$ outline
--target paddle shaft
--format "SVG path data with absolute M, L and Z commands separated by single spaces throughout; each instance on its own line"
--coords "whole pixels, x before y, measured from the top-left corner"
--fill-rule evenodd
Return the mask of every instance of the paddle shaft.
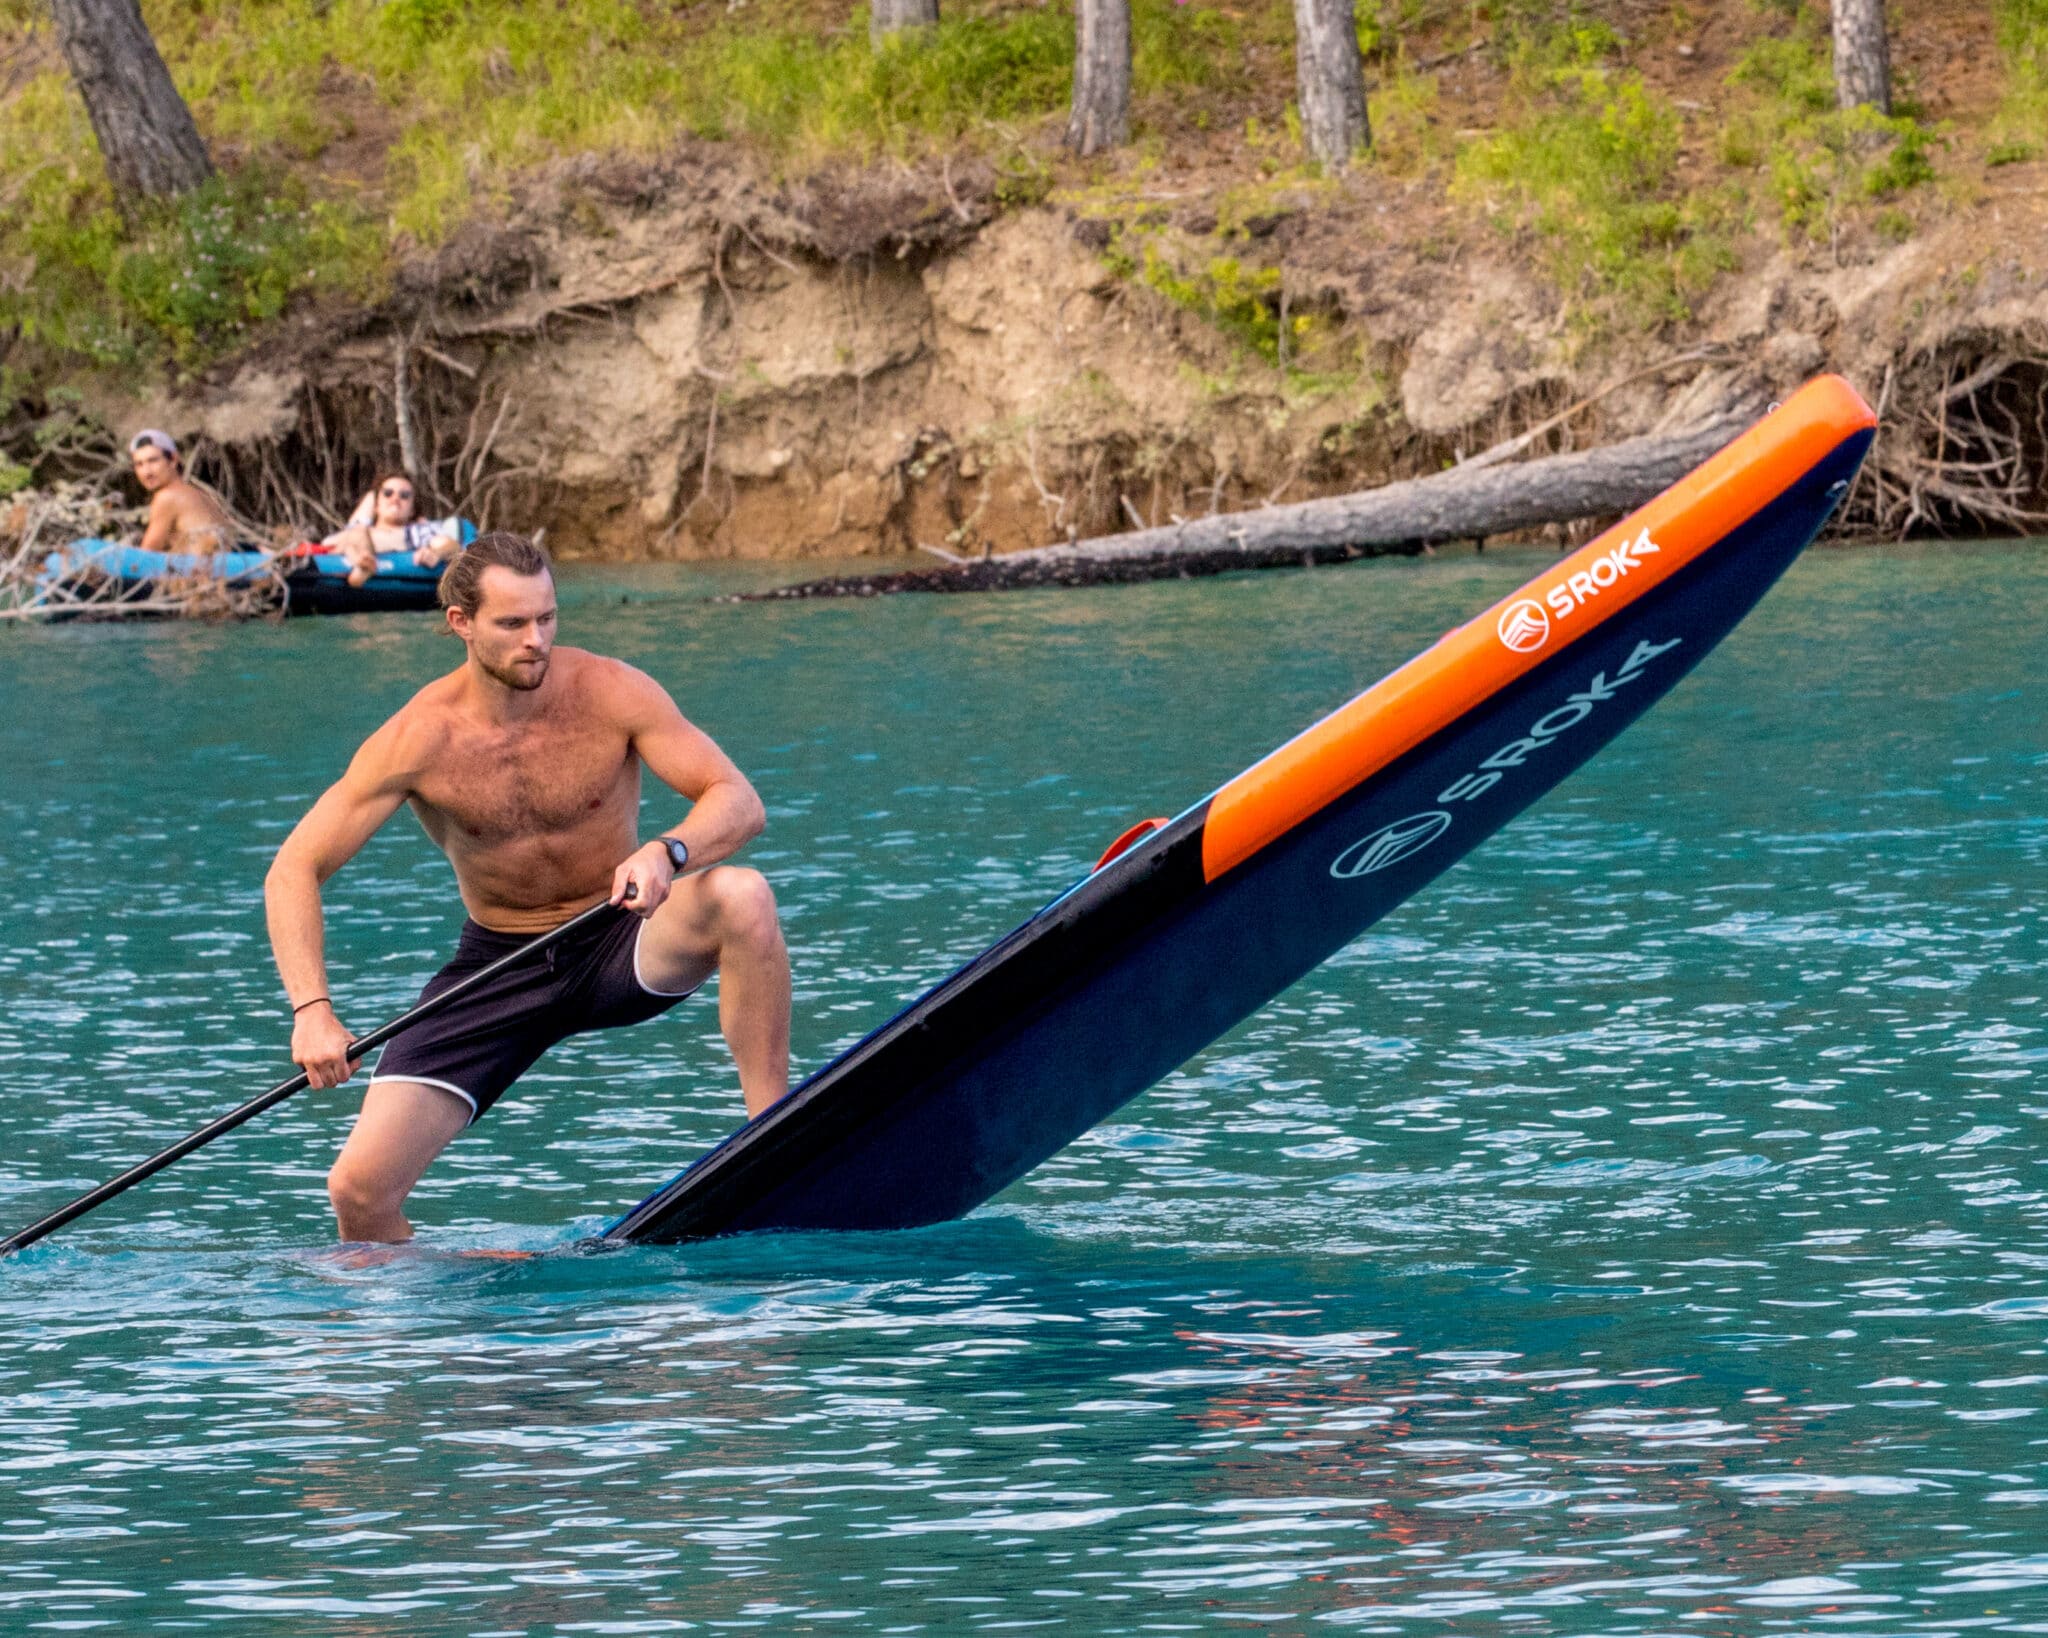
M 303 1071 L 268 1090 L 1 1242 L 0 1258 L 23 1249 L 308 1086 L 310 1078 Z M 351 1042 L 347 1054 L 352 1063 L 408 1027 L 440 1011 L 509 968 L 531 958 L 614 907 L 608 901 L 592 907 L 507 954 L 397 1018 Z

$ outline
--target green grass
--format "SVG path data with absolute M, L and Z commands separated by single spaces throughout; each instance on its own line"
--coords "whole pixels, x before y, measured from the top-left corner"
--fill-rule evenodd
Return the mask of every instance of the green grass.
M 1728 78 L 1738 100 L 1720 134 L 1720 159 L 1733 168 L 1761 173 L 1768 183 L 1767 196 L 1787 236 L 1815 241 L 1829 240 L 1849 221 L 1868 218 L 1888 237 L 1897 238 L 1901 212 L 1895 200 L 1934 178 L 1938 132 L 1906 113 L 1886 117 L 1870 108 L 1837 109 L 1829 49 L 1812 14 L 1800 13 L 1789 36 L 1767 38 L 1750 47 Z
M 776 32 L 714 37 L 700 44 L 702 85 L 687 113 L 690 129 L 705 137 L 743 137 L 788 161 L 810 165 L 832 159 L 906 156 L 1000 122 L 1033 118 L 1063 109 L 1070 91 L 1073 50 L 1071 19 L 1051 8 L 995 17 L 964 16 L 944 20 L 924 38 L 900 38 L 872 50 L 864 29 L 838 37 Z
M 436 245 L 477 212 L 503 204 L 517 175 L 564 154 L 655 154 L 684 134 L 741 140 L 789 172 L 838 161 L 865 162 L 979 145 L 999 158 L 1006 200 L 1043 194 L 1042 167 L 1017 140 L 1018 128 L 1060 117 L 1070 94 L 1073 46 L 1069 10 L 1022 0 L 958 0 L 933 31 L 871 50 L 861 9 L 821 32 L 812 13 L 762 0 L 743 10 L 628 0 L 148 0 L 144 13 L 227 178 L 198 198 L 134 224 L 116 214 L 84 112 L 57 60 L 0 103 L 0 266 L 0 318 L 56 352 L 103 364 L 204 364 L 301 293 L 364 296 L 409 247 Z M 1236 13 L 1210 5 L 1138 0 L 1133 12 L 1136 114 L 1196 93 L 1245 84 L 1248 41 L 1286 35 L 1284 7 Z M 0 0 L 0 34 L 20 37 L 41 19 L 33 0 Z
M 115 210 L 82 110 L 61 83 L 46 77 L 23 92 L 0 129 L 0 174 L 12 178 L 17 195 L 0 231 L 0 257 L 20 274 L 0 283 L 0 321 L 53 352 L 100 365 L 130 366 L 162 359 L 195 366 L 226 352 L 303 291 L 372 292 L 382 254 L 380 237 L 362 215 L 341 204 L 311 200 L 295 180 L 267 166 L 255 166 L 125 222 Z
M 2048 0 L 1994 0 L 1999 45 L 2008 70 L 2008 86 L 1989 132 L 1989 161 L 1995 165 L 2039 157 L 2048 143 Z
M 1527 232 L 1569 301 L 1580 329 L 1600 328 L 1611 322 L 1640 326 L 1683 317 L 1717 273 L 1734 264 L 1726 201 L 1714 193 L 1689 193 L 1679 186 L 1677 168 L 1683 132 L 1679 112 L 1632 75 L 1615 73 L 1600 62 L 1613 40 L 1602 31 L 1580 27 L 1519 54 L 1506 118 L 1494 134 L 1461 148 L 1454 163 L 1453 195 L 1484 207 L 1500 228 Z

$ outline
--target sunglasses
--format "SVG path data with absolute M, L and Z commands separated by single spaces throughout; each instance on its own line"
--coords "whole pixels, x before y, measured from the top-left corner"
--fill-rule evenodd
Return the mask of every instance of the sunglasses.
M 379 492 L 383 498 L 394 498 L 410 500 L 414 498 L 414 492 L 408 488 L 391 487 L 387 486 Z

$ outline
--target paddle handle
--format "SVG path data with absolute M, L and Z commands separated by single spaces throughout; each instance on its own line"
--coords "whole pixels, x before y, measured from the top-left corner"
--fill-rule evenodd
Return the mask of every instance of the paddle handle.
M 8 1256 L 34 1243 L 310 1085 L 308 1075 L 303 1070 L 6 1239 L 0 1242 L 0 1257 Z M 535 956 L 578 929 L 616 907 L 606 901 L 593 906 L 484 967 L 443 992 L 419 1003 L 405 1014 L 352 1041 L 347 1054 L 351 1064 L 408 1027 L 440 1011 L 509 968 Z M 635 896 L 629 885 L 627 898 Z

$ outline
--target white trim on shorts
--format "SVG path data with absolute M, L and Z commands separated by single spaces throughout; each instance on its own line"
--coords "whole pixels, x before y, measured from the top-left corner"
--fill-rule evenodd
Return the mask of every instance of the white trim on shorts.
M 633 973 L 635 981 L 646 994 L 666 999 L 680 999 L 689 997 L 702 987 L 701 983 L 681 992 L 660 990 L 647 983 L 643 975 L 640 962 L 640 944 L 648 925 L 643 919 L 635 934 L 633 952 Z
M 464 1124 L 474 1124 L 479 1117 L 478 1103 L 473 1095 L 453 1083 L 425 1076 L 400 1074 L 384 1075 L 374 1073 L 366 1085 L 366 1090 L 380 1084 L 421 1084 L 450 1093 L 462 1099 L 470 1109 L 469 1121 Z

